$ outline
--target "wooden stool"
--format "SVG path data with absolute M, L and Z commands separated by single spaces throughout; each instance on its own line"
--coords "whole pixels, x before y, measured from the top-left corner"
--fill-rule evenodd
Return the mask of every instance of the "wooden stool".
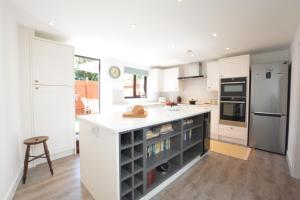
M 52 163 L 51 162 L 48 149 L 46 142 L 49 138 L 48 136 L 38 136 L 40 137 L 35 137 L 24 140 L 24 144 L 27 145 L 24 162 L 23 182 L 24 185 L 26 180 L 28 168 L 28 163 L 38 158 L 46 158 L 50 169 L 51 174 L 53 175 Z M 30 149 L 31 145 L 36 145 L 41 143 L 43 143 L 44 151 L 44 153 L 40 155 L 36 156 L 31 156 L 30 153 Z M 29 158 L 32 158 L 30 161 Z M 43 156 L 45 155 L 46 157 Z

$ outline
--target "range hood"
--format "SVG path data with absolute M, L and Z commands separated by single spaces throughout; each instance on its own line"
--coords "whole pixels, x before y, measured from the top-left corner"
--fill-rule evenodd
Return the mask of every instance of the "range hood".
M 200 62 L 194 62 L 196 63 L 192 63 L 186 64 L 184 65 L 179 68 L 179 75 L 178 79 L 182 80 L 187 79 L 201 78 L 206 77 L 203 75 L 202 68 L 202 63 Z

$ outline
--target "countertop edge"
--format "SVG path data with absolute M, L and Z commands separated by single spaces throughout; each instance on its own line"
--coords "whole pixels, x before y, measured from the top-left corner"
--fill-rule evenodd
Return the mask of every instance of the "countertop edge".
M 116 134 L 128 131 L 142 128 L 152 126 L 154 125 L 168 122 L 182 119 L 195 116 L 198 115 L 206 113 L 209 113 L 213 110 L 209 109 L 204 110 L 206 111 L 197 112 L 199 113 L 188 114 L 168 120 L 163 120 L 159 122 L 155 122 L 146 124 L 143 126 L 133 126 L 129 128 L 117 129 L 113 129 L 109 127 L 105 126 L 102 125 L 91 120 L 87 119 L 83 116 L 79 116 L 78 119 L 95 125 L 98 127 L 108 130 L 111 132 L 116 133 Z

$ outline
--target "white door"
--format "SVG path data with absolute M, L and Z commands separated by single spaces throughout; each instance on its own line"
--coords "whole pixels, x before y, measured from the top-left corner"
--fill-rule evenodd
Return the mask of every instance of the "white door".
M 215 105 L 217 106 L 212 106 L 211 119 L 211 138 L 214 139 L 218 139 L 219 131 L 219 106 Z
M 220 75 L 219 62 L 217 61 L 215 62 L 208 62 L 207 65 L 207 90 L 212 91 L 219 91 L 220 84 L 219 86 Z
M 51 154 L 62 153 L 69 150 L 74 150 L 75 146 L 75 133 L 74 126 L 75 116 L 74 93 L 74 88 L 65 86 L 33 86 L 33 127 L 35 136 L 42 135 L 49 136 L 48 146 Z
M 33 84 L 52 85 L 65 85 L 74 86 L 74 71 L 73 67 L 74 51 L 73 47 L 57 43 L 44 40 L 36 39 L 32 39 L 32 78 Z

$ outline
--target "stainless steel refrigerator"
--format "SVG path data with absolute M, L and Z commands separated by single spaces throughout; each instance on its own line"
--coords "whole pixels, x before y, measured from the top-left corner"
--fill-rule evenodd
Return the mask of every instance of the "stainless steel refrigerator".
M 251 66 L 251 100 L 250 107 L 249 142 L 249 146 L 259 149 L 281 154 L 286 154 L 287 124 L 288 102 L 289 68 L 288 64 L 276 63 L 274 64 L 259 64 Z

